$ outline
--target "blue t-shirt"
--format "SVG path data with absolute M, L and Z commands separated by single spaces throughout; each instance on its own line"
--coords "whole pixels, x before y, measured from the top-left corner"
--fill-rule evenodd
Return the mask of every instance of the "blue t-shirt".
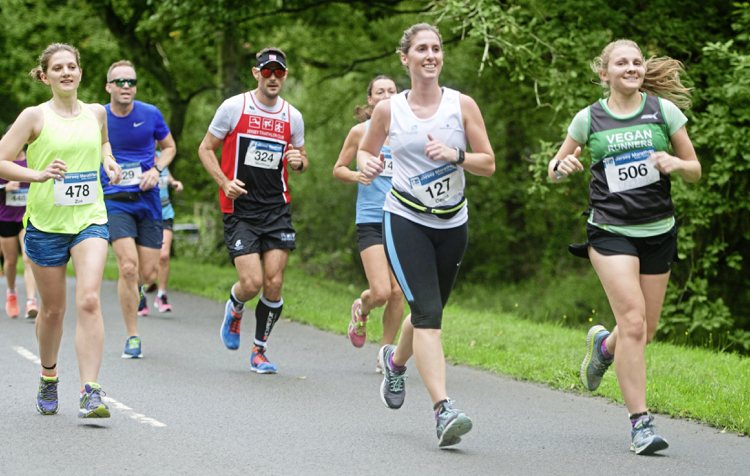
M 139 101 L 134 101 L 133 110 L 126 116 L 120 117 L 113 114 L 109 104 L 106 105 L 109 138 L 115 160 L 123 169 L 123 181 L 128 176 L 137 176 L 151 169 L 154 165 L 156 142 L 165 139 L 170 132 L 160 111 L 155 106 Z M 128 185 L 110 185 L 108 177 L 102 167 L 101 172 L 101 179 L 104 195 L 109 195 L 121 192 L 140 192 L 139 184 L 135 183 Z M 154 219 L 161 220 L 161 209 L 158 190 L 156 186 L 151 190 L 141 193 Z M 119 200 L 106 200 L 108 212 L 121 212 L 130 213 L 134 208 L 133 203 Z M 141 208 L 143 204 L 138 204 L 137 208 Z

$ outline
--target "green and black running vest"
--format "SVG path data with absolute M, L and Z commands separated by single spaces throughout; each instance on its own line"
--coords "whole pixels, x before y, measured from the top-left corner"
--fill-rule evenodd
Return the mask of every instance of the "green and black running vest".
M 674 209 L 671 197 L 671 184 L 669 176 L 660 174 L 647 159 L 652 152 L 670 150 L 669 132 L 658 97 L 646 95 L 641 109 L 628 118 L 614 118 L 598 101 L 589 107 L 590 127 L 588 143 L 592 156 L 592 176 L 589 186 L 589 204 L 593 212 L 593 222 L 598 224 L 631 225 L 650 223 L 673 215 Z

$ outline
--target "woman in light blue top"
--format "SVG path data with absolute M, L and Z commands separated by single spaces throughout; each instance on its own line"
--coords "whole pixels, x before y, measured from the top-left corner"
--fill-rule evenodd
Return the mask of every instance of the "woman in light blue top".
M 391 189 L 392 158 L 390 146 L 385 143 L 381 149 L 380 157 L 384 165 L 384 172 L 373 179 L 367 178 L 358 170 L 350 170 L 350 164 L 355 157 L 361 140 L 369 127 L 369 120 L 372 110 L 377 103 L 397 93 L 395 82 L 387 76 L 379 75 L 368 84 L 367 106 L 356 108 L 355 113 L 361 122 L 351 128 L 333 169 L 333 176 L 342 182 L 359 184 L 356 206 L 356 222 L 359 251 L 369 285 L 352 304 L 348 335 L 351 342 L 355 347 L 362 347 L 366 340 L 366 323 L 371 310 L 384 305 L 382 345 L 394 343 L 402 319 L 404 306 L 403 295 L 397 281 L 389 268 L 383 245 L 382 232 L 383 206 L 386 195 Z M 382 371 L 378 363 L 375 370 Z

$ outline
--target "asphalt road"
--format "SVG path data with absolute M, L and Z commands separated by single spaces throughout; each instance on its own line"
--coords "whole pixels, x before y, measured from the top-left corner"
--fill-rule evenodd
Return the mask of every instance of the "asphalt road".
M 409 475 L 475 474 L 480 475 L 750 475 L 750 439 L 692 422 L 657 416 L 656 425 L 672 446 L 660 456 L 637 457 L 628 451 L 629 427 L 624 409 L 598 398 L 566 393 L 461 366 L 448 367 L 449 393 L 474 421 L 474 429 L 457 448 L 438 450 L 430 402 L 413 365 L 408 372 L 406 404 L 398 411 L 388 410 L 379 399 L 380 376 L 373 371 L 378 346 L 370 344 L 355 350 L 342 335 L 334 335 L 286 320 L 277 323 L 268 354 L 281 370 L 277 376 L 250 373 L 248 360 L 254 320 L 246 320 L 240 351 L 225 350 L 218 336 L 224 304 L 180 293 L 169 294 L 176 311 L 170 314 L 152 313 L 140 321 L 144 359 L 127 361 L 119 358 L 126 338 L 113 283 L 104 283 L 103 298 L 106 331 L 105 354 L 100 380 L 113 413 L 112 418 L 93 422 L 77 419 L 78 377 L 73 341 L 75 326 L 70 280 L 68 312 L 60 357 L 60 414 L 42 417 L 34 410 L 39 367 L 33 361 L 38 356 L 33 324 L 20 319 L 0 318 L 0 475 L 251 474 L 276 475 L 382 474 Z

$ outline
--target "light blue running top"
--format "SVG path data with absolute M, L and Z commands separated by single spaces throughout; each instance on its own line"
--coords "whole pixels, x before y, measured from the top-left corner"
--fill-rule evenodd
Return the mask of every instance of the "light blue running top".
M 385 162 L 383 173 L 377 177 L 367 186 L 358 183 L 358 192 L 356 206 L 356 224 L 375 223 L 381 223 L 383 216 L 383 206 L 385 199 L 391 188 L 391 177 L 393 168 L 391 148 L 388 144 L 381 147 L 380 156 Z M 370 121 L 368 120 L 365 127 L 369 128 Z

